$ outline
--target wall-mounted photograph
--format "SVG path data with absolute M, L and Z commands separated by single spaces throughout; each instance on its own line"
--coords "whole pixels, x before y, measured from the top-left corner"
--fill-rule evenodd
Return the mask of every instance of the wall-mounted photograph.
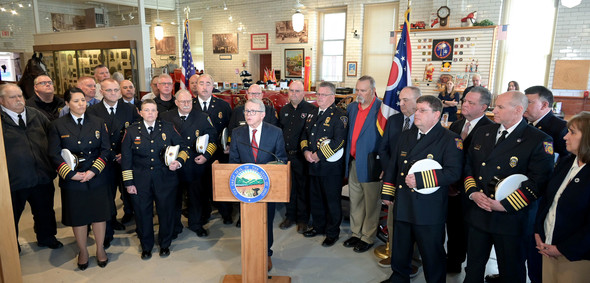
M 304 48 L 299 48 L 297 49 L 285 49 L 284 63 L 285 69 L 285 78 L 303 78 L 304 56 Z
M 155 42 L 156 48 L 156 54 L 159 55 L 172 55 L 176 54 L 176 44 L 175 40 L 176 40 L 175 36 L 167 36 L 169 37 L 165 37 L 161 40 L 157 40 L 157 38 Z
M 212 34 L 213 48 L 213 54 L 238 54 L 238 37 L 237 33 L 229 33 L 225 34 Z
M 349 76 L 353 77 L 357 76 L 357 62 L 355 61 L 348 61 L 347 64 L 347 76 Z
M 304 22 L 304 29 L 300 32 L 295 32 L 292 25 L 292 21 L 283 21 L 275 22 L 275 30 L 276 32 L 275 43 L 281 44 L 300 43 L 308 43 L 308 22 L 306 19 Z

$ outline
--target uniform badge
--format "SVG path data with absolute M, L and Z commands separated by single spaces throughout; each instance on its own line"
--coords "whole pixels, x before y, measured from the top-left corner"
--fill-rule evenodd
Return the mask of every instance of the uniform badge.
M 456 146 L 458 149 L 463 150 L 463 141 L 459 138 L 455 138 Z
M 195 136 L 198 137 L 199 137 L 199 130 L 196 130 L 195 132 Z
M 332 117 L 328 117 L 325 119 L 324 126 L 329 126 L 329 125 L 331 118 Z
M 518 160 L 519 159 L 515 156 L 512 156 L 510 159 L 509 165 L 513 168 L 517 166 Z
M 129 125 L 129 122 L 125 122 L 125 127 L 126 129 Z
M 301 119 L 305 119 L 307 115 L 306 113 L 302 113 L 301 115 Z M 288 113 L 286 113 L 285 115 L 287 118 L 288 114 Z
M 95 137 L 98 139 L 100 139 L 100 131 L 96 130 L 98 131 L 95 131 Z
M 223 114 L 224 113 L 220 112 L 218 114 L 219 119 L 222 119 L 223 118 Z
M 475 145 L 474 148 L 476 150 L 480 150 L 481 149 L 481 145 L 477 144 L 479 145 Z
M 403 151 L 401 151 L 400 156 L 404 157 L 407 156 L 407 152 Z
M 427 157 L 429 159 L 433 159 L 434 158 L 433 154 L 428 154 Z
M 554 152 L 553 147 L 553 143 L 551 142 L 543 142 L 544 149 L 546 153 L 552 155 Z
M 165 141 L 166 139 L 166 134 L 164 133 L 162 133 L 162 140 Z
M 134 144 L 138 145 L 141 144 L 141 140 L 140 136 L 137 136 L 134 141 Z
M 341 116 L 340 118 L 343 123 L 345 128 L 347 127 L 348 119 L 349 118 L 345 116 Z

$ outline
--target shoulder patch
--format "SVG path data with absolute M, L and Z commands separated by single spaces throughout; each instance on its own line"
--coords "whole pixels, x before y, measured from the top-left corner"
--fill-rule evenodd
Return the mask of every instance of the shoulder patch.
M 348 117 L 346 116 L 341 116 L 340 119 L 343 123 L 345 128 L 347 127 L 348 119 Z
M 463 142 L 461 138 L 455 138 L 456 147 L 461 150 L 463 150 Z
M 213 125 L 213 124 L 209 116 L 207 116 L 207 120 L 212 127 Z
M 544 150 L 546 153 L 552 155 L 554 152 L 553 147 L 553 143 L 551 142 L 543 142 Z

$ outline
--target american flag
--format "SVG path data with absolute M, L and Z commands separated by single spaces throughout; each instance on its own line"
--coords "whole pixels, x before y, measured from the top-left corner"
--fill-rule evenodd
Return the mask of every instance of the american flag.
M 404 13 L 405 20 L 392 65 L 388 81 L 381 108 L 378 114 L 377 126 L 380 133 L 382 136 L 387 122 L 387 118 L 400 111 L 399 100 L 399 94 L 404 87 L 411 86 L 411 47 L 409 35 L 409 24 L 410 8 Z
M 190 50 L 189 37 L 189 21 L 188 18 L 185 22 L 185 29 L 183 42 L 182 61 L 182 68 L 181 81 L 184 83 L 180 85 L 184 89 L 188 88 L 189 84 L 189 80 L 191 76 L 195 74 L 195 68 L 193 62 L 192 55 Z

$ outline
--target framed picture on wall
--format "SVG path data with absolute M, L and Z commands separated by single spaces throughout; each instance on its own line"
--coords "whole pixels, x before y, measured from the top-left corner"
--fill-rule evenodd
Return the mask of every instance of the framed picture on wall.
M 298 48 L 296 49 L 285 49 L 284 59 L 285 75 L 286 78 L 303 78 L 304 58 L 305 58 L 304 53 L 304 48 Z
M 168 36 L 170 37 L 165 37 L 161 40 L 156 40 L 156 54 L 159 55 L 174 55 L 176 52 L 175 36 Z
M 213 54 L 238 54 L 238 37 L 237 33 L 228 33 L 226 34 L 212 34 L 213 50 Z
M 259 34 L 251 34 L 251 50 L 268 50 L 268 33 L 261 33 Z
M 357 75 L 357 61 L 347 61 L 347 76 L 354 77 L 358 76 Z
M 306 19 L 304 22 L 304 29 L 300 32 L 295 32 L 292 25 L 292 21 L 283 21 L 275 22 L 275 33 L 276 31 L 275 43 L 279 44 L 302 43 L 308 43 L 308 22 Z

